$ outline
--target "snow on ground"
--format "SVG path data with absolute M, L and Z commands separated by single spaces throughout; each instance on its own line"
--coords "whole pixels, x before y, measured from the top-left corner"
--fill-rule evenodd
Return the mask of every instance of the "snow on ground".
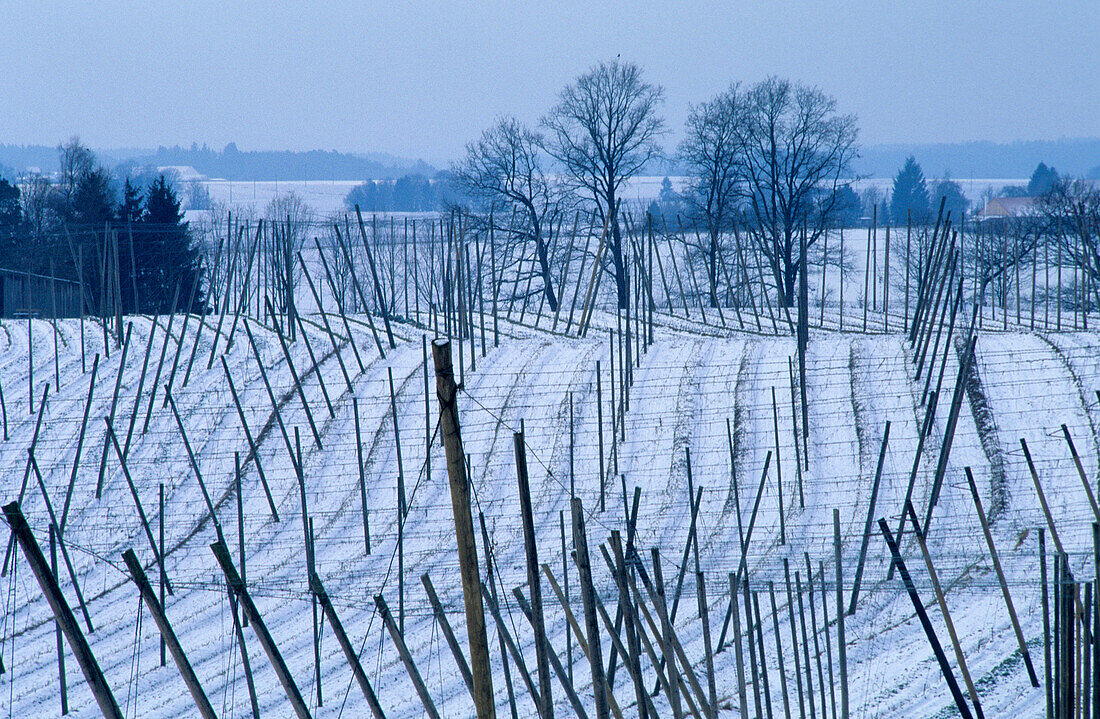
M 728 577 L 741 558 L 732 477 L 746 529 L 766 453 L 775 449 L 749 550 L 750 580 L 759 597 L 774 711 L 782 706 L 768 587 L 774 582 L 792 707 L 797 705 L 782 559 L 807 590 L 806 555 L 826 576 L 813 576 L 815 617 L 828 610 L 832 661 L 837 662 L 832 509 L 840 510 L 845 598 L 854 575 L 883 428 L 892 424 L 876 514 L 896 527 L 924 415 L 925 366 L 919 379 L 905 336 L 812 331 L 807 359 L 809 422 L 801 507 L 788 366 L 794 339 L 741 333 L 665 316 L 634 373 L 625 420 L 605 471 L 605 511 L 600 511 L 597 360 L 606 455 L 612 448 L 610 316 L 598 312 L 586 339 L 571 339 L 504 321 L 500 347 L 475 345 L 477 369 L 470 368 L 468 342 L 459 405 L 477 512 L 484 512 L 499 598 L 533 672 L 533 640 L 510 590 L 527 590 L 512 433 L 524 428 L 540 556 L 562 581 L 561 512 L 568 523 L 570 484 L 584 504 L 599 594 L 610 607 L 616 590 L 597 546 L 626 525 L 622 492 L 641 488 L 636 545 L 660 548 L 665 582 L 674 586 L 684 551 L 689 513 L 687 449 L 695 487 L 703 487 L 698 544 L 715 642 L 728 606 Z M 422 334 L 415 326 L 395 324 L 396 346 L 381 359 L 364 325 L 351 325 L 364 368 L 344 342 L 338 356 L 318 323 L 304 324 L 320 367 L 314 370 L 304 341 L 288 347 L 321 440 L 318 446 L 276 334 L 250 322 L 292 448 L 300 439 L 306 500 L 313 523 L 318 571 L 390 717 L 420 717 L 424 711 L 374 607 L 376 593 L 399 615 L 399 561 L 404 565 L 405 634 L 420 672 L 444 716 L 470 716 L 471 701 L 427 604 L 419 576 L 428 572 L 464 647 L 465 627 L 444 456 L 437 436 L 425 468 L 426 425 L 434 429 L 438 413 L 431 371 L 426 414 Z M 977 383 L 964 400 L 944 485 L 931 527 L 930 549 L 987 716 L 1042 716 L 1043 695 L 1029 685 L 961 469 L 971 466 L 988 511 L 1001 471 L 1005 489 L 993 533 L 1037 668 L 1042 673 L 1037 534 L 1044 521 L 1018 439 L 1026 438 L 1074 571 L 1088 579 L 1091 511 L 1059 427 L 1066 423 L 1093 486 L 1100 471 L 1097 437 L 1100 339 L 1090 333 L 1043 334 L 996 332 L 978 339 Z M 175 666 L 159 667 L 156 630 L 122 568 L 120 553 L 131 546 L 155 576 L 151 551 L 114 450 L 108 452 L 101 498 L 95 491 L 122 350 L 112 343 L 108 360 L 98 324 L 82 325 L 87 372 L 81 372 L 81 323 L 58 322 L 58 388 L 55 384 L 53 327 L 43 320 L 31 323 L 36 411 L 46 382 L 52 385 L 34 455 L 55 513 L 63 512 L 95 353 L 101 354 L 64 536 L 95 628 L 90 643 L 126 716 L 184 717 L 195 713 Z M 247 716 L 250 707 L 223 579 L 208 545 L 218 537 L 172 412 L 162 401 L 176 346 L 172 339 L 145 425 L 167 318 L 135 317 L 114 420 L 140 500 L 156 532 L 159 484 L 164 486 L 166 566 L 174 590 L 166 609 L 206 691 L 222 716 Z M 254 462 L 243 466 L 242 497 L 248 587 L 316 717 L 362 716 L 369 710 L 328 627 L 322 631 L 318 706 L 299 484 L 244 328 L 239 325 L 226 358 L 281 521 L 274 521 Z M 898 578 L 887 579 L 884 542 L 873 531 L 857 611 L 845 621 L 853 716 L 950 716 L 951 697 Z M 172 393 L 227 544 L 239 558 L 234 462 L 248 447 L 217 352 L 210 367 L 212 328 L 205 326 L 187 383 L 183 384 L 197 322 L 191 319 Z M 20 554 L 14 572 L 3 579 L 1 710 L 16 716 L 58 716 L 56 646 L 50 612 Z M 0 445 L 4 503 L 19 497 L 36 420 L 27 393 L 28 324 L 0 321 L 0 370 L 10 438 Z M 947 353 L 937 414 L 916 476 L 915 504 L 922 521 L 959 366 L 955 350 Z M 284 693 L 250 629 L 244 632 L 264 716 L 289 715 Z M 703 644 L 690 557 L 676 624 L 688 655 L 703 672 Z M 738 716 L 734 653 L 729 645 L 715 657 L 720 716 Z M 945 647 L 949 642 L 917 544 L 905 540 L 906 560 Z M 32 470 L 21 503 L 39 542 L 46 546 L 49 510 Z M 95 717 L 98 711 L 70 653 L 66 655 L 72 716 Z M 357 398 L 372 552 L 365 554 L 353 398 Z M 550 642 L 565 659 L 565 616 L 544 582 Z M 489 619 L 497 711 L 508 712 L 495 625 Z M 573 638 L 574 679 L 585 702 L 591 694 L 588 668 Z M 398 480 L 408 499 L 403 555 L 398 555 Z M 820 684 L 811 635 L 811 683 L 818 706 L 831 692 Z M 615 692 L 624 709 L 634 701 L 629 677 L 620 671 Z M 534 706 L 514 671 L 519 715 L 535 716 Z M 572 611 L 581 615 L 576 574 L 567 560 Z M 777 481 L 781 472 L 786 543 L 781 543 Z M 615 354 L 615 400 L 622 402 L 621 359 Z M 137 396 L 146 345 L 151 348 L 147 378 Z M 62 570 L 62 587 L 75 607 L 73 585 Z M 556 683 L 558 712 L 571 711 Z M 395 450 L 394 404 L 402 454 Z M 823 664 L 826 635 L 818 628 Z M 349 389 L 337 356 L 352 377 Z

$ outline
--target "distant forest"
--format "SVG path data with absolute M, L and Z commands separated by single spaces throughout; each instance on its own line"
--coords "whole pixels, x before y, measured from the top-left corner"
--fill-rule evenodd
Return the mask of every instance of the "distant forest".
M 1020 141 L 1003 144 L 983 142 L 940 144 L 901 144 L 864 146 L 861 155 L 853 164 L 859 175 L 871 177 L 892 177 L 911 154 L 919 161 L 928 177 L 951 177 L 955 179 L 980 178 L 1028 178 L 1039 162 L 1054 166 L 1064 175 L 1100 179 L 1100 137 L 1049 141 Z
M 209 177 L 239 180 L 309 179 L 348 180 L 396 180 L 407 175 L 435 176 L 437 169 L 420 160 L 411 160 L 378 153 L 359 154 L 317 150 L 300 152 L 282 151 L 242 151 L 231 143 L 219 152 L 204 145 L 161 147 L 156 150 L 130 148 L 95 150 L 101 161 L 111 166 L 125 164 L 144 166 L 184 165 L 193 167 L 200 173 Z M 1047 141 L 1021 141 L 1001 144 L 988 142 L 929 144 L 886 144 L 864 146 L 852 166 L 861 177 L 892 177 L 910 154 L 919 160 L 929 177 L 976 178 L 1027 178 L 1040 161 L 1055 166 L 1065 175 L 1100 179 L 1100 137 Z M 58 169 L 57 146 L 0 144 L 0 176 L 15 178 L 31 167 L 50 174 Z M 685 172 L 674 159 L 647 170 L 648 175 L 679 175 Z
M 409 160 L 382 154 L 356 154 L 317 150 L 300 152 L 286 151 L 242 151 L 232 142 L 221 151 L 193 144 L 189 147 L 161 147 L 154 151 L 137 149 L 97 150 L 96 155 L 109 164 L 133 164 L 141 166 L 190 166 L 207 177 L 240 180 L 308 179 L 327 180 L 367 180 L 396 179 L 408 174 L 433 175 L 436 169 L 421 160 Z M 48 173 L 58 170 L 58 155 L 56 146 L 24 146 L 0 144 L 0 174 L 11 177 L 33 167 Z

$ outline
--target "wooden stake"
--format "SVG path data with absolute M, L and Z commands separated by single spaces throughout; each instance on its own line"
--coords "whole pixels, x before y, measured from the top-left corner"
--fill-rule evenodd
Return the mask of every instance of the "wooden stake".
M 897 545 L 885 519 L 879 519 L 878 524 L 891 552 L 894 564 L 898 569 L 900 576 L 913 604 L 916 613 L 921 623 L 960 713 L 964 719 L 972 719 L 973 716 L 952 672 L 930 621 L 902 558 Z
M 58 584 L 56 577 L 50 570 L 47 562 L 24 517 L 18 501 L 4 506 L 3 510 L 16 541 L 23 550 L 25 556 L 77 660 L 101 711 L 106 719 L 124 719 L 106 680 Z
M 478 719 L 494 719 L 495 713 L 490 666 L 483 608 L 480 596 L 480 582 L 470 503 L 470 489 L 465 468 L 465 458 L 460 431 L 457 403 L 457 392 L 451 360 L 450 343 L 441 339 L 432 342 L 433 357 L 437 380 L 437 394 L 440 406 L 440 421 L 446 453 L 448 472 L 466 611 L 472 669 L 477 696 L 475 701 Z
M 965 467 L 965 472 L 977 515 L 979 519 L 990 555 L 1006 605 L 1009 613 L 1020 650 L 1033 687 L 1039 687 L 1039 682 L 1034 669 L 1030 655 L 1009 591 L 989 526 L 974 479 L 969 467 Z
M 473 699 L 474 695 L 474 688 L 472 675 L 466 659 L 435 591 L 428 574 L 421 574 L 421 580 L 429 599 L 434 615 L 447 642 L 460 673 Z
M 275 522 L 279 522 L 279 516 L 259 457 L 258 448 L 254 440 L 245 418 L 243 408 L 240 402 L 225 359 L 223 355 L 222 364 L 231 392 L 232 397 L 240 419 L 249 445 L 250 451 L 242 466 L 247 464 L 250 458 L 254 460 L 267 499 Z M 166 391 L 166 399 L 170 395 L 170 391 Z
M 210 546 L 228 582 L 230 589 L 235 595 L 243 611 L 254 631 L 287 695 L 289 701 L 299 719 L 311 719 L 307 705 L 264 622 L 234 566 L 228 549 L 224 542 L 220 540 Z
M 527 568 L 528 584 L 531 597 L 530 619 L 535 635 L 535 645 L 539 683 L 539 692 L 540 714 L 546 719 L 553 719 L 553 700 L 550 683 L 549 654 L 551 650 L 546 636 L 542 602 L 541 585 L 538 572 L 538 557 L 529 479 L 527 466 L 524 435 L 522 431 L 513 434 L 514 448 Z
M 195 703 L 200 715 L 206 719 L 217 719 L 217 716 L 204 691 L 165 613 L 163 606 L 158 600 L 138 559 L 132 549 L 127 549 L 122 555 L 132 579 L 139 590 L 141 597 L 151 613 L 163 639 L 171 652 L 174 661 Z
M 587 631 L 588 657 L 590 662 L 595 706 L 597 719 L 609 719 L 608 695 L 611 693 L 605 683 L 596 604 L 597 600 L 593 586 L 582 503 L 578 497 L 572 497 L 571 504 L 573 532 L 574 558 L 577 565 Z M 578 631 L 578 641 L 582 637 Z
M 880 451 L 868 506 L 868 513 L 866 521 L 855 575 L 847 614 L 854 615 L 856 606 L 871 532 L 873 520 L 889 437 L 891 423 L 887 420 L 883 437 L 880 447 Z

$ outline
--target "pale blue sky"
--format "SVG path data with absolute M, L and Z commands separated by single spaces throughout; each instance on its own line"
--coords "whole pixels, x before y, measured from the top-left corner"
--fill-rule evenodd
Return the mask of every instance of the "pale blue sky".
M 751 82 L 773 73 L 816 84 L 837 97 L 841 109 L 858 114 L 864 143 L 991 141 L 1100 136 L 1100 2 L 745 2 L 671 3 L 593 2 L 334 2 L 326 4 L 216 0 L 161 2 L 2 0 L 0 12 L 0 143 L 53 143 L 74 133 L 96 148 L 204 142 L 219 148 L 232 139 L 243 149 L 329 149 L 388 152 L 440 162 L 457 156 L 463 145 L 502 112 L 533 121 L 551 105 L 560 87 L 595 61 L 620 54 L 643 65 L 651 79 L 667 89 L 665 115 L 675 138 L 690 103 L 703 100 L 733 80 Z

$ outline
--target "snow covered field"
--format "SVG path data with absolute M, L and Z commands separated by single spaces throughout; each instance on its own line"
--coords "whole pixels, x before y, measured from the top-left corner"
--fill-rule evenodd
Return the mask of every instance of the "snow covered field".
M 839 509 L 845 602 L 856 567 L 883 428 L 892 424 L 877 511 L 896 526 L 917 445 L 923 388 L 903 335 L 812 332 L 807 359 L 809 406 L 808 458 L 798 475 L 787 358 L 795 355 L 794 338 L 756 336 L 665 318 L 635 372 L 629 407 L 615 452 L 619 476 L 608 476 L 600 513 L 596 365 L 600 361 L 605 441 L 610 449 L 610 354 L 606 331 L 615 320 L 597 312 L 588 339 L 574 339 L 502 321 L 500 347 L 477 348 L 477 370 L 465 366 L 459 405 L 477 512 L 483 512 L 502 606 L 534 674 L 533 635 L 510 590 L 527 583 L 511 433 L 524 425 L 540 556 L 560 579 L 568 566 L 570 603 L 581 618 L 575 567 L 563 555 L 571 485 L 585 506 L 597 589 L 608 608 L 615 602 L 615 585 L 596 547 L 613 529 L 626 533 L 623 490 L 641 489 L 636 546 L 660 548 L 666 584 L 678 573 L 690 517 L 686 450 L 695 487 L 703 487 L 698 544 L 715 643 L 729 602 L 727 574 L 738 569 L 740 524 L 747 524 L 767 452 L 773 456 L 749 552 L 750 583 L 758 591 L 773 712 L 783 709 L 768 587 L 774 582 L 790 706 L 797 702 L 783 562 L 807 589 L 807 562 L 824 562 L 830 628 L 822 630 L 822 578 L 799 600 L 816 602 L 821 661 L 828 635 L 837 661 L 832 516 Z M 389 717 L 419 717 L 425 712 L 374 607 L 378 593 L 398 615 L 397 478 L 406 486 L 404 621 L 409 648 L 442 716 L 472 716 L 472 703 L 418 580 L 429 573 L 464 649 L 466 635 L 445 461 L 437 440 L 426 472 L 424 439 L 438 418 L 434 373 L 424 367 L 424 331 L 412 325 L 396 324 L 397 345 L 382 361 L 364 324 L 351 325 L 364 370 L 345 342 L 335 353 L 316 316 L 306 326 L 321 365 L 314 371 L 303 341 L 289 347 L 322 441 L 316 442 L 275 333 L 250 323 L 290 436 L 299 428 L 308 511 L 314 523 L 317 569 Z M 1059 427 L 1067 425 L 1091 483 L 1099 477 L 1100 334 L 1000 332 L 978 338 L 978 386 L 963 404 L 944 484 L 928 543 L 986 716 L 1042 717 L 1044 694 L 1030 686 L 970 498 L 962 467 L 972 467 L 986 509 L 996 506 L 993 533 L 1037 671 L 1042 675 L 1038 532 L 1044 519 L 1019 443 L 1026 438 L 1072 567 L 1082 582 L 1091 576 L 1091 510 Z M 196 715 L 175 666 L 160 667 L 157 631 L 126 574 L 120 552 L 132 547 L 155 578 L 153 557 L 115 451 L 108 452 L 101 499 L 95 492 L 112 392 L 122 372 L 114 426 L 123 441 L 136 408 L 127 464 L 155 533 L 158 489 L 163 483 L 169 617 L 220 717 L 252 715 L 224 581 L 209 546 L 217 537 L 171 409 L 161 406 L 175 341 L 150 406 L 150 396 L 166 318 L 135 317 L 126 367 L 115 347 L 100 362 L 64 535 L 95 630 L 88 640 L 125 715 L 161 719 Z M 245 465 L 242 492 L 248 587 L 315 717 L 366 716 L 370 712 L 327 625 L 322 631 L 318 704 L 298 483 L 247 338 L 240 329 L 226 357 L 281 520 L 274 521 L 254 463 Z M 887 579 L 886 543 L 873 532 L 857 612 L 845 620 L 852 717 L 950 717 L 957 711 L 898 577 Z M 22 717 L 60 716 L 54 623 L 22 554 L 2 582 L 0 714 Z M 220 361 L 207 370 L 212 332 L 206 328 L 186 387 L 179 376 L 172 394 L 234 559 L 239 562 L 234 456 L 249 450 Z M 50 503 L 59 515 L 68 490 L 91 373 L 82 371 L 80 323 L 59 322 L 58 386 L 51 386 L 34 455 L 43 483 L 31 471 L 21 503 L 40 545 L 47 547 Z M 34 409 L 55 377 L 53 328 L 45 321 L 24 322 L 0 321 L 0 369 L 9 438 L 0 444 L 3 504 L 19 498 L 37 418 L 28 405 L 28 351 L 33 344 Z M 938 414 L 917 474 L 915 505 L 923 520 L 958 366 L 950 351 Z M 291 716 L 286 697 L 250 629 L 244 631 L 263 716 Z M 706 665 L 691 566 L 675 628 L 700 677 Z M 728 643 L 714 658 L 720 716 L 739 716 L 734 651 Z M 955 666 L 918 547 L 907 539 L 904 556 Z M 90 692 L 66 647 L 71 716 L 99 716 Z M 566 621 L 545 581 L 543 593 L 551 645 L 566 662 Z M 353 398 L 358 400 L 372 547 L 365 554 Z M 588 665 L 572 637 L 573 679 L 589 713 L 592 694 Z M 510 712 L 491 618 L 490 641 L 498 717 Z M 83 339 L 88 369 L 104 347 L 99 326 L 87 323 Z M 623 669 L 614 691 L 627 716 L 635 694 Z M 519 716 L 536 716 L 535 706 L 513 670 Z M 810 679 L 819 717 L 831 687 L 820 685 L 815 663 Z M 397 454 L 387 372 L 393 371 L 401 454 Z M 142 394 L 137 396 L 145 346 L 153 348 Z M 571 705 L 555 682 L 556 711 L 566 716 Z M 61 585 L 74 608 L 77 598 L 63 569 Z M 781 472 L 784 508 L 782 544 L 777 480 Z M 653 699 L 663 717 L 670 707 L 663 693 Z M 186 362 L 196 323 L 192 321 L 183 345 Z M 353 377 L 348 388 L 338 358 Z
M 202 181 L 214 202 L 239 210 L 249 209 L 261 214 L 274 198 L 292 193 L 297 194 L 317 215 L 326 216 L 345 211 L 344 199 L 350 190 L 361 183 L 357 181 L 316 179 L 310 180 L 297 179 L 250 181 L 209 178 Z M 640 176 L 625 182 L 622 195 L 627 204 L 647 204 L 659 196 L 663 176 Z M 983 201 L 983 194 L 988 190 L 996 191 L 1007 185 L 1027 185 L 1027 178 L 990 179 L 955 178 L 969 201 L 975 206 Z M 887 194 L 892 188 L 893 178 L 865 178 L 854 181 L 853 187 L 859 194 L 870 187 Z M 670 180 L 675 190 L 683 191 L 687 178 L 674 175 Z

